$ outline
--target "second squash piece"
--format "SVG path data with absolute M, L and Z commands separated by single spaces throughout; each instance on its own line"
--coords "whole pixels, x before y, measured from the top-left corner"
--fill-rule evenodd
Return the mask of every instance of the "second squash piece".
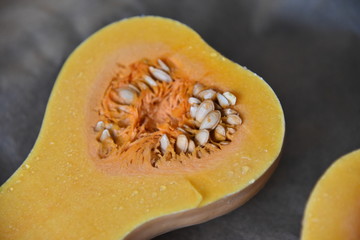
M 313 190 L 307 204 L 304 219 L 303 218 L 302 240 L 360 240 L 360 149 L 342 157 L 333 163 L 320 179 Z

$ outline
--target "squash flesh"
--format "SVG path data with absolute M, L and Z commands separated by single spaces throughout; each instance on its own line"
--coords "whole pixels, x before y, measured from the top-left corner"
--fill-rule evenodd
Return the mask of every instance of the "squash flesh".
M 284 131 L 284 118 L 280 104 L 272 90 L 264 81 L 251 72 L 226 59 L 212 49 L 195 33 L 187 27 L 177 22 L 157 17 L 131 18 L 114 24 L 101 30 L 78 47 L 66 62 L 58 77 L 49 102 L 41 131 L 33 150 L 20 169 L 1 187 L 0 198 L 0 237 L 7 239 L 120 239 L 140 225 L 157 217 L 204 206 L 243 189 L 251 184 L 263 174 L 272 165 L 279 155 L 283 141 Z M 171 168 L 161 172 L 141 171 L 142 166 L 138 166 L 140 174 L 127 174 L 113 166 L 105 166 L 95 160 L 97 155 L 90 151 L 94 146 L 89 140 L 91 129 L 96 120 L 96 112 L 87 106 L 97 106 L 99 102 L 118 61 L 128 64 L 144 57 L 152 58 L 166 56 L 187 74 L 195 79 L 200 77 L 205 83 L 219 85 L 232 90 L 240 96 L 240 107 L 244 122 L 232 143 L 227 147 L 226 156 L 220 151 L 206 157 L 189 171 L 179 168 Z M 249 167 L 248 171 L 244 172 L 244 166 Z
M 320 179 L 312 192 L 306 207 L 303 223 L 302 235 L 301 239 L 305 240 L 342 239 L 355 240 L 360 239 L 360 149 L 344 156 L 333 163 Z

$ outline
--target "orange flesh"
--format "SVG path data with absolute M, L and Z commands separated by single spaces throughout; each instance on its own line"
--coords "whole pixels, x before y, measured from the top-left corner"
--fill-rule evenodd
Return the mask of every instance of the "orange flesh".
M 360 238 L 360 149 L 344 156 L 332 164 L 320 179 L 312 192 L 306 207 L 305 215 L 303 221 L 302 235 L 301 240 L 359 240 Z
M 168 19 L 153 17 L 141 17 L 129 19 L 109 25 L 92 36 L 77 48 L 64 65 L 58 77 L 49 101 L 40 134 L 32 151 L 21 167 L 17 171 L 0 189 L 0 239 L 121 239 L 140 225 L 159 217 L 206 206 L 229 195 L 240 192 L 261 177 L 273 164 L 278 157 L 282 146 L 285 129 L 284 116 L 280 103 L 273 91 L 260 77 L 248 70 L 228 60 L 206 44 L 196 33 L 184 25 Z M 101 159 L 98 155 L 99 143 L 94 132 L 94 127 L 99 120 L 99 111 L 102 107 L 104 96 L 113 78 L 119 71 L 119 63 L 126 67 L 145 58 L 150 60 L 165 59 L 179 70 L 183 81 L 199 81 L 209 87 L 234 93 L 238 98 L 238 103 L 235 108 L 243 118 L 243 124 L 238 128 L 231 143 L 223 149 L 204 156 L 200 159 L 192 158 L 185 161 L 164 161 L 160 168 L 154 168 L 148 163 L 132 164 L 125 173 L 119 163 L 125 163 L 123 156 L 112 160 L 111 157 Z M 150 123 L 147 129 L 153 129 Z M 160 117 L 153 117 L 161 122 Z

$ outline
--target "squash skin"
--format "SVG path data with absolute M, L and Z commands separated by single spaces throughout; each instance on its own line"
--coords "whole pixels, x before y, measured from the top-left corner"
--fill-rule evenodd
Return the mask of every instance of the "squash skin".
M 258 192 L 262 189 L 275 170 L 279 162 L 280 156 L 267 171 L 258 179 L 255 182 L 239 192 L 232 194 L 214 202 L 202 207 L 157 218 L 141 225 L 135 229 L 125 237 L 125 240 L 146 239 L 152 238 L 164 233 L 180 228 L 202 223 L 212 219 L 230 212 L 247 202 L 250 199 Z
M 313 190 L 306 206 L 301 237 L 302 240 L 340 240 L 344 239 L 351 240 L 355 240 L 360 239 L 360 150 L 356 150 L 340 158 L 329 167 L 319 180 Z
M 66 62 L 57 80 L 49 102 L 41 131 L 33 150 L 22 166 L 0 189 L 0 221 L 5 224 L 0 225 L 0 238 L 9 239 L 117 239 L 126 237 L 136 239 L 140 238 L 134 231 L 141 226 L 157 218 L 179 212 L 195 211 L 202 208 L 207 212 L 206 207 L 219 201 L 220 205 L 227 196 L 245 195 L 214 216 L 206 215 L 193 223 L 201 222 L 225 213 L 243 203 L 257 192 L 267 179 L 275 166 L 282 146 L 285 129 L 284 116 L 279 102 L 271 88 L 258 76 L 221 56 L 207 45 L 195 32 L 180 23 L 167 19 L 156 17 L 141 17 L 128 19 L 111 25 L 101 30 L 78 47 Z M 128 62 L 136 60 L 143 54 L 155 56 L 173 53 L 169 57 L 193 77 L 203 77 L 208 69 L 216 69 L 206 78 L 208 82 L 216 81 L 220 84 L 241 94 L 240 102 L 242 114 L 252 116 L 245 120 L 244 130 L 237 133 L 240 137 L 229 147 L 225 159 L 220 152 L 211 157 L 209 166 L 198 171 L 172 173 L 128 175 L 104 170 L 92 160 L 95 156 L 88 152 L 92 146 L 88 141 L 91 127 L 84 129 L 84 126 L 93 126 L 96 120 L 94 112 L 85 106 L 96 106 L 111 74 L 117 60 Z M 156 224 L 150 227 L 155 230 L 142 238 L 147 238 L 185 225 L 174 220 L 174 224 L 167 229 L 156 228 Z M 248 174 L 241 174 L 241 167 L 246 165 L 252 167 Z M 249 188 L 249 193 L 241 192 Z M 146 38 L 143 45 L 141 38 Z M 142 31 L 136 31 L 140 26 Z

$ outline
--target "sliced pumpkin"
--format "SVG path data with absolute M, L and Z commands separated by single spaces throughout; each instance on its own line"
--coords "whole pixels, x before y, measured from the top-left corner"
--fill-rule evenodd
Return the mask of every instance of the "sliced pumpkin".
M 278 99 L 270 87 L 257 75 L 225 58 L 209 46 L 192 30 L 179 22 L 159 17 L 134 17 L 110 25 L 100 30 L 79 46 L 66 61 L 58 77 L 49 101 L 40 134 L 32 151 L 20 168 L 0 189 L 0 239 L 147 239 L 173 229 L 203 222 L 226 213 L 241 205 L 259 191 L 274 170 L 282 147 L 285 129 L 283 112 Z

